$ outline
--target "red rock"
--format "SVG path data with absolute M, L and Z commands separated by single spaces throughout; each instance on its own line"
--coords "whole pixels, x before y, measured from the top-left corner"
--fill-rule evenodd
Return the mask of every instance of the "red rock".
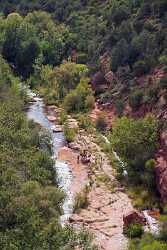
M 143 224 L 144 226 L 145 222 L 145 219 L 143 215 L 137 211 L 133 210 L 135 211 L 132 211 L 127 214 L 123 216 L 123 219 L 124 227 L 126 227 L 130 224 L 132 223 L 136 223 Z
M 167 164 L 166 160 L 162 157 L 158 157 L 157 162 L 156 169 L 155 167 L 156 173 L 156 177 L 157 187 L 159 191 L 161 198 L 161 202 L 162 206 L 167 203 Z
M 96 91 L 101 90 L 103 88 L 105 87 L 103 86 L 107 86 L 107 82 L 105 78 L 103 73 L 99 71 L 92 77 L 91 81 L 92 89 Z
M 58 119 L 54 116 L 47 116 L 47 117 L 50 122 L 54 122 Z
M 76 143 L 69 143 L 68 146 L 70 148 L 73 150 L 79 151 L 80 150 L 80 146 Z
M 160 143 L 161 146 L 157 154 L 156 161 L 155 172 L 156 170 L 156 181 L 158 190 L 160 194 L 161 202 L 161 204 L 162 206 L 166 204 L 167 202 L 167 131 L 165 131 L 161 134 Z

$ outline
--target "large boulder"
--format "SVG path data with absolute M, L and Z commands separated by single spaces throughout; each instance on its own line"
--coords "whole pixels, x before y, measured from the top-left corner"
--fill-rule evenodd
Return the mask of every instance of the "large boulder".
M 100 57 L 100 62 L 101 70 L 105 76 L 110 70 L 110 66 L 111 68 L 110 61 L 110 56 L 108 52 L 104 53 L 104 55 Z
M 125 228 L 129 225 L 133 223 L 133 224 L 135 223 L 145 225 L 145 220 L 144 215 L 135 210 L 129 212 L 123 216 L 123 225 Z
M 70 143 L 69 142 L 68 147 L 73 150 L 78 151 L 80 150 L 80 145 L 79 145 L 76 143 Z
M 47 115 L 47 117 L 50 122 L 54 122 L 58 119 L 54 116 L 49 115 L 48 117 Z

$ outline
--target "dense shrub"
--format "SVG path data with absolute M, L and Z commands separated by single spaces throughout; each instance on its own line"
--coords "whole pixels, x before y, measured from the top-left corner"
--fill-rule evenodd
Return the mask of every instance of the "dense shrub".
M 80 115 L 78 119 L 79 119 L 79 126 L 83 129 L 87 129 L 93 126 L 92 122 L 91 121 L 90 117 L 89 117 L 85 115 Z
M 148 233 L 145 233 L 142 237 L 141 239 L 135 239 L 131 240 L 128 248 L 130 250 L 163 250 L 167 249 L 167 244 L 154 238 L 154 236 Z
M 88 95 L 86 98 L 85 102 L 85 106 L 88 110 L 92 110 L 94 107 L 95 103 L 95 99 L 93 95 Z
M 133 92 L 132 92 L 129 97 L 129 104 L 132 108 L 134 111 L 138 109 L 142 103 L 143 99 L 143 92 L 141 90 L 137 90 Z
M 81 209 L 82 209 L 86 208 L 89 204 L 88 195 L 85 189 L 83 192 L 79 193 L 76 195 L 74 204 L 73 209 L 74 213 L 80 212 L 78 211 Z
M 143 102 L 151 104 L 157 103 L 156 102 L 158 99 L 159 87 L 157 86 L 153 87 L 151 87 L 146 93 L 146 94 L 143 99 Z
M 150 68 L 147 62 L 143 61 L 138 61 L 134 64 L 133 68 L 135 76 L 140 76 L 149 72 Z
M 105 130 L 107 127 L 107 122 L 106 117 L 104 113 L 103 113 L 99 115 L 96 121 L 96 126 L 97 130 L 101 131 L 105 131 Z
M 132 181 L 140 181 L 140 176 L 145 170 L 144 166 L 146 161 L 152 158 L 157 148 L 158 136 L 158 124 L 156 118 L 152 116 L 147 116 L 143 119 L 135 120 L 124 117 L 117 120 L 113 125 L 111 137 L 111 142 L 114 149 L 119 155 L 127 164 L 127 168 L 129 172 L 128 175 L 132 177 Z
M 89 80 L 88 78 L 82 78 L 80 82 L 76 88 L 68 93 L 65 98 L 64 100 L 64 104 L 63 105 L 66 111 L 69 112 L 74 112 L 78 113 L 81 112 L 85 112 L 93 108 L 94 104 L 94 101 L 93 92 L 88 84 Z
M 141 237 L 141 236 L 143 233 L 144 232 L 143 227 L 141 224 L 131 224 L 127 226 L 128 227 L 124 229 L 124 233 L 128 236 L 126 237 L 133 239 L 131 238 Z
M 123 114 L 124 108 L 124 102 L 121 100 L 117 100 L 115 104 L 115 106 L 118 116 L 121 116 Z
M 74 141 L 76 134 L 76 130 L 73 128 L 69 128 L 69 127 L 68 123 L 65 123 L 64 126 L 64 130 L 65 140 L 66 138 L 67 142 L 69 142 L 69 143 Z
M 161 88 L 166 89 L 167 89 L 167 77 L 163 77 L 162 79 L 161 77 L 160 84 Z

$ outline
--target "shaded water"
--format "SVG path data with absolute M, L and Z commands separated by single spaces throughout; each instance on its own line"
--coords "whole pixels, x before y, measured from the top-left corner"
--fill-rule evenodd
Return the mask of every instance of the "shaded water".
M 68 165 L 68 164 L 62 161 L 56 159 L 59 150 L 66 144 L 65 140 L 64 135 L 62 132 L 58 133 L 54 133 L 52 130 L 53 124 L 47 118 L 47 116 L 44 109 L 45 106 L 42 99 L 34 96 L 33 92 L 28 94 L 32 96 L 35 101 L 36 102 L 31 103 L 27 112 L 27 117 L 32 120 L 36 123 L 40 124 L 42 127 L 48 130 L 51 136 L 53 148 L 54 156 L 53 154 L 53 159 L 55 159 L 55 164 L 54 166 L 56 170 L 60 187 L 63 189 L 66 194 L 66 198 L 63 205 L 64 213 L 63 217 L 61 215 L 61 219 L 62 225 L 69 218 L 72 213 L 72 209 L 73 201 L 72 193 L 70 192 L 70 188 L 72 181 L 72 174 Z

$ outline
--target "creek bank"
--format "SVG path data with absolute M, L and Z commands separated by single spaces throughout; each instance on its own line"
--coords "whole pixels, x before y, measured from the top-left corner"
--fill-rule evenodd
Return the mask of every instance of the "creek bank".
M 68 221 L 76 228 L 84 226 L 86 228 L 95 235 L 95 242 L 99 247 L 99 249 L 111 250 L 111 245 L 113 250 L 124 250 L 127 246 L 127 240 L 123 233 L 123 216 L 133 209 L 131 201 L 125 193 L 121 191 L 121 187 L 114 177 L 114 172 L 106 155 L 102 152 L 100 147 L 95 142 L 95 137 L 86 134 L 83 130 L 76 136 L 75 145 L 78 145 L 77 150 L 73 150 L 67 147 L 63 148 L 59 151 L 59 158 L 64 160 L 70 163 L 71 170 L 74 176 L 72 188 L 71 190 L 76 194 L 82 190 L 87 183 L 90 188 L 88 194 L 89 205 L 86 209 L 81 209 L 78 214 L 73 214 Z M 77 163 L 79 153 L 84 150 L 91 152 L 91 164 L 87 164 Z M 109 188 L 105 182 L 105 177 L 110 186 Z
M 116 180 L 114 176 L 114 172 L 106 155 L 96 143 L 96 138 L 92 135 L 85 134 L 84 130 L 79 132 L 71 149 L 65 145 L 63 133 L 54 133 L 52 128 L 55 126 L 61 111 L 63 111 L 54 106 L 45 107 L 41 99 L 37 98 L 31 105 L 28 112 L 28 116 L 43 127 L 47 128 L 50 131 L 53 142 L 54 153 L 53 157 L 58 156 L 55 165 L 56 170 L 60 179 L 60 186 L 63 188 L 67 195 L 65 202 L 63 206 L 65 214 L 62 218 L 63 223 L 67 221 L 78 228 L 84 226 L 95 235 L 95 243 L 98 244 L 100 249 L 111 250 L 111 245 L 113 250 L 124 250 L 127 246 L 127 240 L 123 233 L 123 216 L 133 209 L 130 198 L 122 191 L 122 188 Z M 91 188 L 88 194 L 89 204 L 87 208 L 81 209 L 79 214 L 72 214 L 74 199 L 77 193 L 83 190 L 88 184 Z M 78 163 L 78 156 L 82 150 L 88 150 L 91 154 L 91 165 Z M 47 116 L 52 116 L 52 123 L 47 118 Z
M 52 142 L 53 158 L 55 162 L 54 167 L 56 171 L 58 178 L 59 183 L 59 187 L 63 189 L 66 195 L 66 198 L 63 205 L 64 214 L 61 217 L 61 223 L 63 224 L 68 220 L 72 213 L 73 201 L 74 201 L 72 192 L 70 190 L 70 186 L 71 188 L 73 178 L 71 169 L 67 163 L 67 162 L 57 159 L 57 156 L 60 149 L 66 145 L 66 143 L 63 132 L 55 133 L 54 133 L 52 129 L 54 124 L 53 120 L 55 121 L 58 116 L 58 112 L 60 112 L 60 110 L 54 107 L 46 107 L 42 99 L 43 98 L 40 98 L 29 90 L 27 92 L 31 100 L 27 111 L 27 115 L 28 119 L 32 120 L 43 128 L 50 133 L 51 138 Z M 52 117 L 52 122 L 46 117 Z

